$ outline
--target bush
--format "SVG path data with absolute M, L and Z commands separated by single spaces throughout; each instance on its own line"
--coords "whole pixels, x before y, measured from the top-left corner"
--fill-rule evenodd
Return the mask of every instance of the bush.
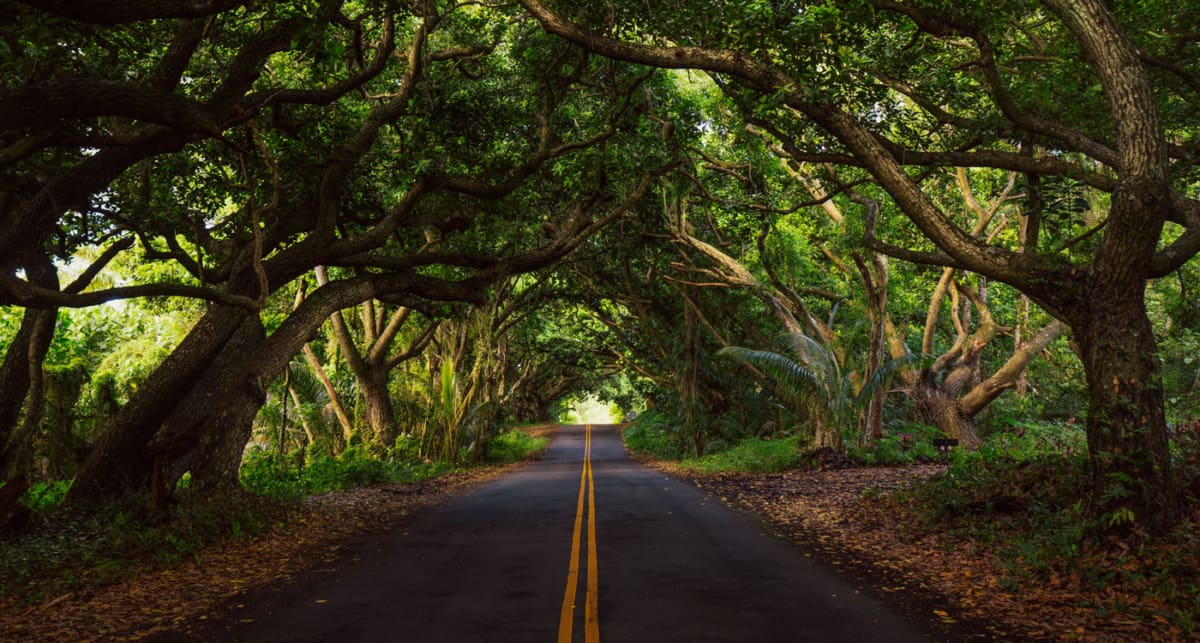
M 708 472 L 738 472 L 757 473 L 782 471 L 795 467 L 801 459 L 798 449 L 799 437 L 793 436 L 788 438 L 777 440 L 766 440 L 754 437 L 746 438 L 728 450 L 704 456 L 700 458 L 688 459 L 681 463 L 682 467 Z
M 1170 449 L 1175 473 L 1181 487 L 1189 490 L 1195 495 L 1200 496 L 1200 417 L 1175 423 L 1169 426 L 1170 442 Z
M 45 511 L 59 507 L 62 503 L 71 485 L 71 480 L 62 480 L 58 481 L 42 482 L 33 484 L 21 497 L 20 503 L 26 507 L 36 512 Z
M 398 481 L 400 477 L 395 467 L 370 455 L 365 445 L 350 446 L 340 457 L 317 456 L 304 468 L 295 467 L 289 458 L 282 458 L 273 453 L 260 451 L 250 453 L 243 464 L 240 475 L 243 487 L 255 494 L 273 497 L 289 498 L 387 482 Z
M 525 461 L 540 455 L 545 449 L 548 441 L 545 437 L 534 437 L 519 429 L 511 429 L 491 439 L 488 445 L 487 458 L 489 462 L 506 463 Z
M 634 452 L 649 455 L 656 458 L 672 460 L 677 459 L 681 456 L 680 446 L 671 433 L 667 430 L 667 426 L 661 413 L 652 409 L 638 416 L 634 422 L 623 430 L 622 434 L 625 445 Z
M 903 423 L 897 426 L 888 428 L 884 436 L 878 440 L 862 445 L 853 445 L 848 448 L 848 455 L 859 463 L 874 466 L 902 465 L 917 462 L 929 462 L 938 458 L 939 454 L 933 440 L 944 436 L 937 428 L 917 423 Z

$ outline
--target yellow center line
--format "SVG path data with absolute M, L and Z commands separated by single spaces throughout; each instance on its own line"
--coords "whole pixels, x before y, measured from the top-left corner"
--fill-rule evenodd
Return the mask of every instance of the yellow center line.
M 587 548 L 588 552 L 587 573 L 588 578 L 585 602 L 585 643 L 599 643 L 598 606 L 598 563 L 596 553 L 595 510 L 595 494 L 591 460 L 591 424 L 585 426 L 585 446 L 577 504 L 567 582 L 561 609 L 558 639 L 558 643 L 571 643 L 572 639 L 582 540 L 582 525 L 584 514 L 585 490 L 588 507 L 588 519 Z
M 591 425 L 587 425 L 585 468 L 588 480 L 588 502 L 589 508 L 588 521 L 588 571 L 585 616 L 585 643 L 599 643 L 598 604 L 598 564 L 597 553 L 595 491 L 591 458 Z

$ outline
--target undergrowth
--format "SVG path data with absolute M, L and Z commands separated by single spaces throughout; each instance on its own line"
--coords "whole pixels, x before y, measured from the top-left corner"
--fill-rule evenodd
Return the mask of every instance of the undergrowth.
M 742 440 L 730 449 L 696 458 L 685 459 L 679 464 L 684 468 L 713 473 L 720 472 L 744 472 L 753 473 L 776 472 L 793 468 L 801 461 L 801 455 L 797 448 L 799 437 L 793 437 L 775 440 L 767 440 L 753 437 Z
M 545 449 L 549 440 L 545 437 L 535 437 L 519 429 L 512 429 L 493 438 L 489 443 L 487 455 L 487 461 L 494 463 L 511 463 L 524 461 L 539 456 Z
M 201 561 L 204 548 L 218 542 L 261 533 L 286 517 L 293 505 L 236 491 L 194 498 L 186 497 L 156 515 L 146 515 L 146 498 L 139 497 L 108 505 L 84 508 L 57 508 L 34 512 L 32 527 L 17 536 L 8 536 L 0 549 L 0 594 L 11 595 L 23 603 L 36 603 L 78 588 L 102 586 L 142 571 L 173 566 L 185 560 Z
M 750 436 L 698 458 L 684 457 L 676 435 L 672 434 L 665 419 L 653 411 L 649 411 L 622 432 L 625 444 L 632 452 L 662 460 L 680 461 L 681 466 L 701 471 L 718 472 L 740 471 L 749 473 L 779 471 L 814 463 L 799 436 L 768 439 Z M 937 461 L 941 456 L 932 441 L 942 435 L 938 429 L 917 423 L 905 423 L 888 429 L 882 438 L 860 445 L 851 443 L 840 457 L 851 464 L 870 466 L 890 466 Z
M 633 452 L 664 460 L 675 460 L 681 456 L 681 449 L 678 442 L 668 429 L 667 418 L 656 410 L 652 409 L 642 414 L 629 426 L 623 429 L 622 434 L 625 445 Z
M 310 457 L 305 467 L 296 466 L 300 458 L 259 451 L 249 453 L 240 472 L 242 489 L 216 494 L 194 494 L 185 480 L 178 488 L 174 501 L 168 508 L 152 516 L 146 513 L 147 497 L 134 497 L 109 505 L 77 508 L 61 506 L 70 481 L 34 484 L 21 499 L 32 511 L 31 522 L 23 532 L 0 541 L 0 595 L 14 595 L 22 604 L 37 603 L 81 588 L 102 586 L 144 571 L 170 567 L 189 560 L 202 561 L 204 549 L 219 542 L 256 535 L 286 521 L 302 496 L 375 484 L 414 482 L 433 478 L 461 468 L 451 463 L 414 459 L 400 444 L 384 458 L 374 457 L 362 446 L 349 447 L 340 457 Z M 487 462 L 506 463 L 530 459 L 546 449 L 546 437 L 535 438 L 520 430 L 511 430 L 491 439 Z
M 402 459 L 383 459 L 372 456 L 365 446 L 357 445 L 350 447 L 339 456 L 318 455 L 309 459 L 305 466 L 299 466 L 297 458 L 264 451 L 251 451 L 243 462 L 240 474 L 242 486 L 251 493 L 276 498 L 295 498 L 381 483 L 415 482 L 436 477 L 454 470 L 457 466 L 452 463 Z
M 242 486 L 253 493 L 278 498 L 293 498 L 382 483 L 410 483 L 435 478 L 463 468 L 455 463 L 425 460 L 416 455 L 408 436 L 401 436 L 393 449 L 382 457 L 376 457 L 363 445 L 350 446 L 339 457 L 310 453 L 302 467 L 300 458 L 293 455 L 283 456 L 267 451 L 252 451 L 244 460 L 240 473 Z M 492 438 L 489 443 L 486 461 L 491 464 L 518 462 L 534 457 L 545 449 L 547 441 L 544 437 L 535 438 L 518 429 L 511 429 Z
M 1192 503 L 1185 520 L 1170 533 L 1156 538 L 1135 530 L 1116 534 L 1089 512 L 1090 473 L 1082 427 L 1070 423 L 1052 424 L 1026 423 L 989 438 L 978 452 L 954 452 L 948 470 L 882 500 L 893 511 L 906 515 L 914 537 L 940 533 L 949 547 L 968 543 L 999 564 L 1001 588 L 1013 593 L 1076 594 L 1099 597 L 1081 605 L 1101 616 L 1153 623 L 1193 637 L 1200 629 L 1200 532 L 1200 514 Z M 1172 446 L 1182 487 L 1193 486 L 1200 441 L 1196 436 L 1176 436 Z

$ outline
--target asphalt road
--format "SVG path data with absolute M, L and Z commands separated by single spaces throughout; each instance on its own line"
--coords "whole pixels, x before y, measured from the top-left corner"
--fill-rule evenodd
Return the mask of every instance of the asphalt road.
M 763 533 L 761 526 L 721 506 L 695 488 L 627 460 L 616 427 L 599 425 L 589 430 L 583 426 L 564 427 L 550 445 L 545 458 L 431 512 L 376 543 L 374 549 L 327 581 L 256 604 L 250 599 L 238 616 L 253 622 L 228 625 L 214 640 L 252 642 L 312 641 L 513 642 L 644 642 L 925 641 L 930 636 L 793 546 Z

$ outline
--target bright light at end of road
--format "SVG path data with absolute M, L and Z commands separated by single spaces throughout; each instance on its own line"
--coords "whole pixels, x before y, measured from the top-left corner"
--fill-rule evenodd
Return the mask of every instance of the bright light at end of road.
M 579 419 L 579 422 L 585 424 L 613 424 L 615 421 L 611 414 L 609 404 L 600 401 L 593 397 L 588 398 L 574 402 L 572 409 Z

